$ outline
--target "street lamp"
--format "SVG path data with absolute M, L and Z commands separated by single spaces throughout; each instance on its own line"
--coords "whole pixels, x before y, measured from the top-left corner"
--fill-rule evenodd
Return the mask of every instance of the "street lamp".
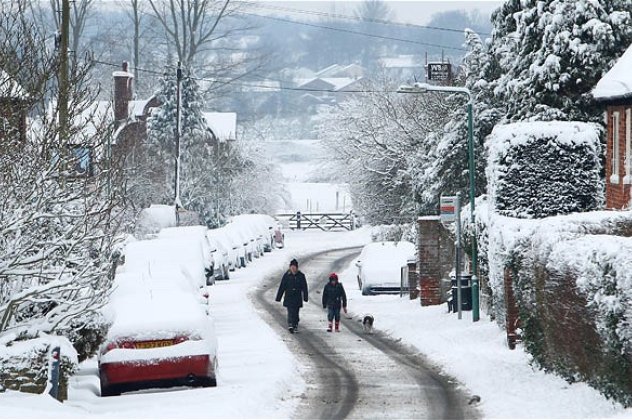
M 475 222 L 475 162 L 473 138 L 473 97 L 469 89 L 464 87 L 442 86 L 431 85 L 427 83 L 416 83 L 413 85 L 403 85 L 398 89 L 397 93 L 406 93 L 421 94 L 429 92 L 441 92 L 467 94 L 468 98 L 467 110 L 468 118 L 468 147 L 469 181 L 469 195 L 471 218 L 471 223 L 474 229 L 474 233 L 472 241 L 472 313 L 474 322 L 479 321 L 479 284 L 477 274 L 477 240 Z

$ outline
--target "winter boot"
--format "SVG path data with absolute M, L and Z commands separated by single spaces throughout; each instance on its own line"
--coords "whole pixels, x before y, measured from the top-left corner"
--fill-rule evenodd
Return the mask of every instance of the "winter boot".
M 333 326 L 332 322 L 329 322 L 327 330 L 327 332 L 332 332 L 332 328 Z
M 335 330 L 336 332 L 340 332 L 339 325 L 340 324 L 339 321 L 336 321 L 335 326 Z

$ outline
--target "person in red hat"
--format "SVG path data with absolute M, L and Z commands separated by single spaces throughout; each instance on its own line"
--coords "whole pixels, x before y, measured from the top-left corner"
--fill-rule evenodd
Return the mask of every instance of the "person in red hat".
M 328 325 L 327 331 L 332 332 L 333 323 L 335 319 L 335 331 L 340 332 L 340 315 L 341 307 L 347 314 L 347 297 L 343 285 L 338 281 L 338 277 L 336 273 L 331 273 L 328 278 L 328 281 L 324 288 L 322 295 L 322 307 L 327 309 Z

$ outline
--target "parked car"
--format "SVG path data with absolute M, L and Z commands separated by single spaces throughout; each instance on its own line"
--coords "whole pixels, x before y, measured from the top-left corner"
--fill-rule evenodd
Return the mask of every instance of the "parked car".
M 384 294 L 389 294 L 400 293 L 402 289 L 401 278 L 401 267 L 406 265 L 409 257 L 415 254 L 415 248 L 414 244 L 405 241 L 393 242 L 377 242 L 366 245 L 363 249 L 356 264 L 358 271 L 357 277 L 359 287 L 363 295 Z
M 217 338 L 212 320 L 198 303 L 194 295 L 175 286 L 167 281 L 139 281 L 133 285 L 129 285 L 137 279 L 128 278 L 122 281 L 127 282 L 126 287 L 111 295 L 111 301 L 104 310 L 104 315 L 112 322 L 98 355 L 98 364 L 101 392 L 101 396 L 111 396 L 130 391 L 149 388 L 177 386 L 217 386 Z
M 199 288 L 203 288 L 208 284 L 214 282 L 211 269 L 209 258 L 204 256 L 204 252 L 199 242 L 188 240 L 184 238 L 172 238 L 168 239 L 153 239 L 128 243 L 125 249 L 125 262 L 118 270 L 125 272 L 151 272 L 156 273 L 166 266 L 170 267 L 177 265 L 179 269 L 185 272 L 192 283 Z
M 235 236 L 231 234 L 229 230 L 225 228 L 219 228 L 215 229 L 210 229 L 206 235 L 212 239 L 224 245 L 228 253 L 228 266 L 230 271 L 233 271 L 237 268 L 241 268 L 242 266 L 241 257 L 243 257 L 245 262 L 245 251 L 241 239 L 239 239 Z
M 230 254 L 228 246 L 211 234 L 212 230 L 208 230 L 206 233 L 207 238 L 214 250 L 212 254 L 214 261 L 214 272 L 216 280 L 228 280 L 230 277 L 229 271 L 231 271 L 230 265 Z
M 206 234 L 209 229 L 205 226 L 181 226 L 179 227 L 170 227 L 161 229 L 158 235 L 159 239 L 177 240 L 197 243 L 202 250 L 204 258 L 204 262 L 207 269 L 206 278 L 207 276 L 207 285 L 211 285 L 217 277 L 217 273 L 215 273 L 216 263 L 214 257 L 217 250 L 209 240 Z

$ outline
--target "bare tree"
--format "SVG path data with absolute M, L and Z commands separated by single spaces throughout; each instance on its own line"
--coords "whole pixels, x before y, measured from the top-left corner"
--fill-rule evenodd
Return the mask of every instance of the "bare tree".
M 228 7 L 231 0 L 200 0 L 196 1 L 182 0 L 149 0 L 150 5 L 156 17 L 164 29 L 171 44 L 175 47 L 178 59 L 187 69 L 193 65 L 197 55 L 202 52 L 214 41 L 226 35 L 217 35 L 217 29 L 220 22 L 230 11 Z

